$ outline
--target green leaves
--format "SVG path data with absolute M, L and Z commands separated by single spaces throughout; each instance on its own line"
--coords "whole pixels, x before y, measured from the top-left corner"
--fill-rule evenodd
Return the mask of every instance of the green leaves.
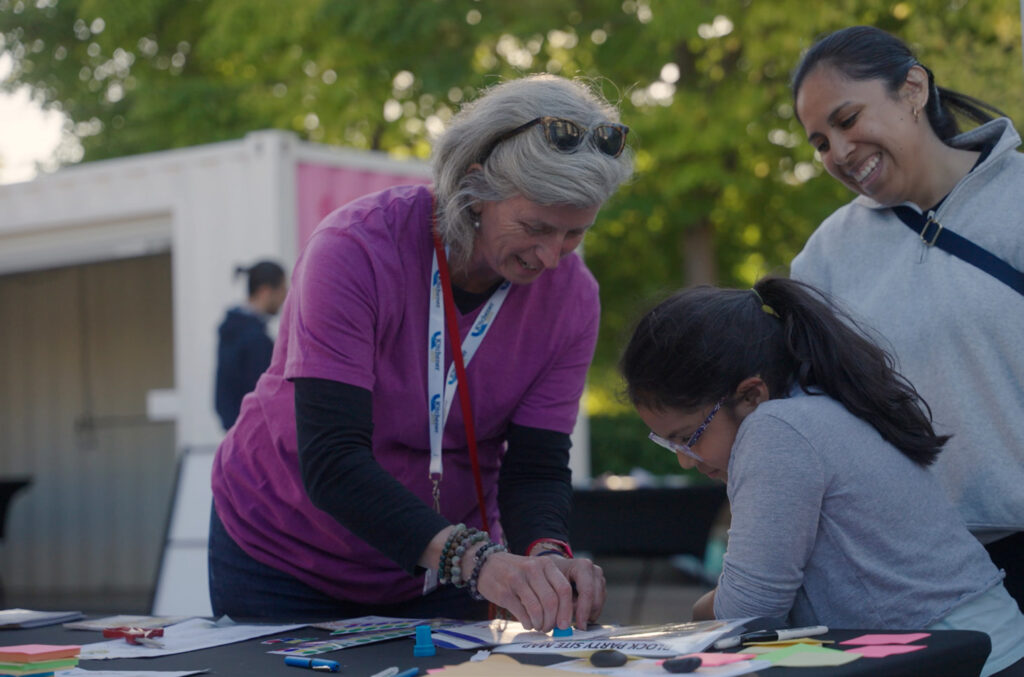
M 462 102 L 496 81 L 539 70 L 594 79 L 621 108 L 636 156 L 637 177 L 607 204 L 584 246 L 588 263 L 602 284 L 603 323 L 592 379 L 594 387 L 614 391 L 616 357 L 632 323 L 651 298 L 685 284 L 709 281 L 746 287 L 766 272 L 782 272 L 820 220 L 852 196 L 823 171 L 792 112 L 788 75 L 816 36 L 847 25 L 872 22 L 907 39 L 943 85 L 986 99 L 1019 118 L 1022 111 L 1021 28 L 1016 5 L 999 0 L 948 1 L 835 0 L 810 6 L 803 0 L 523 0 L 510 3 L 461 0 L 380 0 L 370 3 L 327 0 L 0 0 L 0 34 L 16 65 L 6 87 L 29 83 L 50 105 L 62 107 L 78 125 L 87 160 L 235 138 L 251 130 L 270 127 L 290 129 L 311 140 L 427 158 L 432 137 Z

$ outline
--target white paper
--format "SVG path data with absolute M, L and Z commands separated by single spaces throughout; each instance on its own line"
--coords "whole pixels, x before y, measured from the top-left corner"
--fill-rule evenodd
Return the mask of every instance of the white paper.
M 140 615 L 116 615 L 95 619 L 62 623 L 65 629 L 86 630 L 101 630 L 109 628 L 124 627 L 159 628 L 179 623 L 193 617 L 189 616 L 162 616 Z
M 738 619 L 726 621 L 710 621 L 610 628 L 603 631 L 601 636 L 588 638 L 582 634 L 567 638 L 554 638 L 534 632 L 541 638 L 516 638 L 511 642 L 495 648 L 495 652 L 513 654 L 517 653 L 570 654 L 608 649 L 614 649 L 633 656 L 652 657 L 669 657 L 702 651 L 713 644 L 716 640 L 747 623 L 751 619 Z
M 521 623 L 514 621 L 495 620 L 464 624 L 458 624 L 432 629 L 432 639 L 436 645 L 444 648 L 465 649 L 474 649 L 512 643 L 531 642 L 541 642 L 553 639 L 551 634 L 525 630 Z M 573 628 L 573 636 L 564 639 L 586 639 L 607 636 L 617 629 L 611 626 L 599 626 L 584 631 Z
M 118 671 L 112 670 L 87 670 L 77 667 L 66 670 L 56 671 L 55 677 L 187 677 L 191 675 L 201 674 L 209 671 L 206 668 L 188 671 L 156 671 L 122 670 Z
M 579 640 L 569 638 L 535 642 L 524 642 L 498 646 L 493 649 L 494 653 L 511 654 L 560 654 L 565 655 L 588 654 L 601 650 L 616 650 L 627 655 L 634 656 L 669 658 L 679 655 L 678 652 L 659 642 L 646 640 L 617 640 L 606 638 Z
M 271 625 L 249 625 L 235 624 L 226 617 L 216 622 L 206 619 L 196 618 L 165 628 L 163 637 L 152 638 L 162 644 L 163 648 L 130 644 L 123 638 L 83 645 L 80 655 L 80 660 L 98 660 L 118 658 L 147 658 L 188 652 L 243 641 L 254 638 L 289 631 L 309 625 L 307 624 Z

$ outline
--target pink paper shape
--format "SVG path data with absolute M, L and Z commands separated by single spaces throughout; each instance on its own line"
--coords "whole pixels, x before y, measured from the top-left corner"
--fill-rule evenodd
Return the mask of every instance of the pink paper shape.
M 898 634 L 867 634 L 855 638 L 842 641 L 840 644 L 849 645 L 883 645 L 908 644 L 930 636 L 930 633 L 902 633 Z
M 52 659 L 44 659 L 35 657 L 56 653 L 65 654 L 61 657 L 72 657 L 77 654 L 80 647 L 76 645 L 24 644 L 26 645 L 14 645 L 0 646 L 0 660 L 7 662 L 27 662 L 35 659 L 39 661 Z M 58 656 L 51 660 L 59 660 Z
M 882 658 L 892 655 L 908 653 L 927 648 L 925 645 L 918 645 L 903 644 L 899 645 L 869 645 L 848 649 L 846 649 L 846 652 L 861 654 L 862 656 L 870 658 Z
M 699 657 L 701 660 L 701 667 L 713 667 L 757 658 L 756 654 L 730 653 L 691 653 L 680 657 Z

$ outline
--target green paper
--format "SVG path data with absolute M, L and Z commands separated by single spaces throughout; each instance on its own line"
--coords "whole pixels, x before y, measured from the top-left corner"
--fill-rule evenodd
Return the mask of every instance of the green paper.
M 858 659 L 860 655 L 813 645 L 807 645 L 801 644 L 761 654 L 759 657 L 770 661 L 774 666 L 785 667 L 826 667 L 842 665 Z

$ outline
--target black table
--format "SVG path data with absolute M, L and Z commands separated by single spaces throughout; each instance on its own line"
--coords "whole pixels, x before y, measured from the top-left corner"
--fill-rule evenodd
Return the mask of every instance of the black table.
M 879 659 L 863 658 L 843 666 L 825 669 L 809 668 L 774 668 L 757 673 L 771 677 L 844 677 L 884 675 L 891 677 L 928 675 L 932 677 L 965 677 L 978 674 L 990 650 L 990 640 L 985 633 L 970 631 L 939 631 L 914 644 L 925 644 L 927 648 L 916 652 Z M 97 670 L 183 670 L 207 668 L 211 674 L 233 676 L 299 677 L 315 674 L 284 665 L 283 656 L 266 653 L 276 647 L 261 642 L 276 637 L 311 637 L 326 639 L 330 637 L 328 631 L 307 627 L 288 632 L 198 651 L 148 659 L 120 659 L 101 661 L 81 661 L 80 668 Z M 405 669 L 418 666 L 423 670 L 466 662 L 474 652 L 438 649 L 435 657 L 419 658 L 412 656 L 413 639 L 409 637 L 319 655 L 341 663 L 341 677 L 367 677 L 392 665 Z M 103 640 L 99 632 L 67 630 L 59 626 L 19 630 L 0 630 L 0 645 L 37 643 L 54 644 L 85 644 Z M 880 630 L 834 630 L 819 638 L 840 641 Z M 548 664 L 561 660 L 548 656 L 515 655 L 516 660 L 534 664 Z M 551 671 L 553 676 L 575 673 Z

